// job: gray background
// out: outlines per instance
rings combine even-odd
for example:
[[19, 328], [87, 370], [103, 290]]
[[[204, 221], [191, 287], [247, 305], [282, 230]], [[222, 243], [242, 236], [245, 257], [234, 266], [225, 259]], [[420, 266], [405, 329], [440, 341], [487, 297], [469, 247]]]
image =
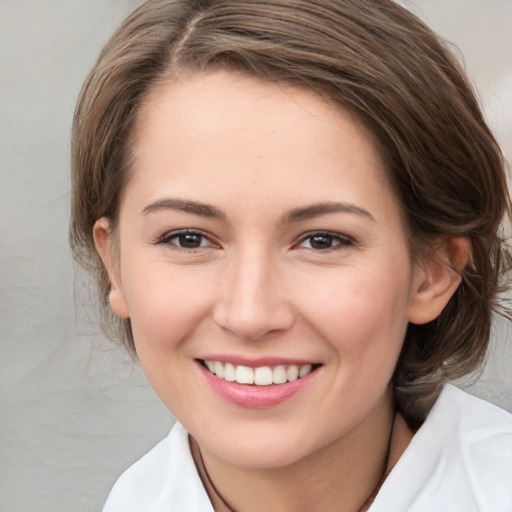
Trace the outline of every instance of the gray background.
[[[74, 104], [82, 83], [97, 54], [116, 25], [140, 2], [127, 0], [0, 0], [0, 431], [0, 512], [86, 512], [99, 510], [116, 476], [167, 433], [173, 417], [158, 401], [138, 369], [123, 352], [101, 338], [95, 326], [94, 317], [79, 300], [75, 310], [75, 297], [87, 296], [87, 275], [74, 273], [67, 242], [67, 221], [69, 206], [69, 131]], [[489, 121], [510, 160], [512, 156], [512, 0], [421, 0], [404, 3], [462, 50], [468, 71], [476, 83]], [[512, 411], [512, 350], [508, 335], [509, 323], [499, 321], [488, 366], [472, 391]], [[72, 288], [76, 279], [76, 296]]]

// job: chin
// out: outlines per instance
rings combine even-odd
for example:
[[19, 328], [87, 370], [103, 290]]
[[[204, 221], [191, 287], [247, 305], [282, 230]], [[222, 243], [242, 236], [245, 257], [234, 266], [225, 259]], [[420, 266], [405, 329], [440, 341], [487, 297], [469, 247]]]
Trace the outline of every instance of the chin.
[[304, 453], [300, 452], [297, 446], [277, 446], [276, 443], [270, 442], [259, 443], [256, 439], [252, 446], [231, 446], [226, 449], [213, 454], [217, 458], [230, 465], [241, 468], [259, 470], [267, 470], [283, 468], [291, 465], [299, 461], [304, 457]]
[[[255, 428], [247, 425], [240, 425], [230, 431], [224, 430], [223, 436], [217, 436], [213, 439], [208, 439], [203, 436], [194, 436], [202, 451], [206, 451], [223, 463], [240, 468], [253, 469], [277, 469], [291, 465], [310, 455], [315, 451], [315, 447], [311, 443], [311, 436], [307, 436], [305, 432], [290, 432], [289, 428], [282, 426], [277, 429], [269, 425], [261, 426]], [[236, 434], [232, 433], [236, 429]]]

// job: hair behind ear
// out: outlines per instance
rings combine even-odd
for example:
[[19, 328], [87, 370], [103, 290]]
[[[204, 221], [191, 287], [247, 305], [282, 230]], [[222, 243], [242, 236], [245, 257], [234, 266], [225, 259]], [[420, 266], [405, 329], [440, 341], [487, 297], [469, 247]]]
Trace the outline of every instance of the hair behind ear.
[[[492, 298], [496, 295], [497, 283], [482, 283], [482, 278], [475, 269], [481, 268], [480, 258], [489, 259], [489, 255], [475, 254], [470, 237], [453, 237], [436, 244], [431, 260], [424, 262], [422, 268], [426, 275], [425, 287], [420, 291], [408, 328], [403, 348], [393, 378], [395, 398], [397, 405], [407, 419], [413, 422], [422, 422], [439, 395], [444, 382], [459, 378], [476, 369], [484, 359], [490, 334], [492, 307]], [[499, 256], [495, 262], [497, 272], [492, 274], [493, 280], [503, 272]], [[427, 315], [422, 307], [433, 313], [437, 307], [439, 311], [438, 315]], [[491, 297], [482, 294], [488, 290], [492, 293]], [[445, 301], [444, 307], [438, 307]]]
[[462, 280], [461, 273], [468, 263], [470, 256], [470, 243], [467, 238], [457, 237], [437, 242], [430, 257], [417, 264], [415, 282], [408, 312], [408, 319], [411, 324], [425, 324], [434, 320], [441, 314], [452, 297]]

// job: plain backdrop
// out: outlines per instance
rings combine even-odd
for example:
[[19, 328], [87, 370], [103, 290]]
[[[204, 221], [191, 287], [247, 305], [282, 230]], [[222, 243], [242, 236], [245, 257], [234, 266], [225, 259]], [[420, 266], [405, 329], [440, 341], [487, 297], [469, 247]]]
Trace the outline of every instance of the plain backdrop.
[[[74, 104], [82, 83], [103, 44], [122, 19], [141, 2], [131, 0], [0, 0], [0, 409], [0, 512], [98, 512], [117, 476], [167, 433], [174, 419], [155, 396], [136, 365], [122, 351], [103, 339], [95, 326], [93, 315], [80, 299], [87, 296], [87, 276], [74, 271], [66, 238], [69, 207], [69, 134]], [[419, 0], [405, 4], [460, 48], [490, 122], [509, 160], [512, 156], [512, 0]], [[512, 351], [508, 323], [499, 320], [485, 372], [470, 390], [512, 411]]]

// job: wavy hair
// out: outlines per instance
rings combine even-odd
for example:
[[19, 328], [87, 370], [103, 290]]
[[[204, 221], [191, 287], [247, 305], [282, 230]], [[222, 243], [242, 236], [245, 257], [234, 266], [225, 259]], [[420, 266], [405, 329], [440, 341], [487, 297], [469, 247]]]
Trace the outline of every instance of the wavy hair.
[[72, 145], [72, 204], [70, 239], [75, 259], [94, 274], [98, 287], [108, 336], [122, 340], [131, 351], [135, 352], [130, 322], [115, 317], [108, 306], [109, 277], [94, 247], [93, 228], [96, 220], [105, 216], [116, 226], [121, 194], [133, 171], [130, 151], [140, 105], [159, 85], [194, 73], [220, 69], [240, 72], [272, 82], [291, 84], [312, 90], [356, 114], [376, 136], [401, 208], [413, 256], [431, 255], [434, 241], [466, 236], [471, 242], [472, 257], [468, 267], [461, 271], [462, 283], [440, 317], [424, 326], [410, 324], [393, 379], [397, 404], [408, 419], [422, 419], [432, 404], [443, 382], [471, 372], [483, 361], [489, 340], [492, 310], [500, 310], [499, 293], [506, 288], [511, 256], [499, 229], [510, 208], [503, 155], [486, 124], [465, 73], [444, 42], [414, 15], [391, 0], [170, 0], [148, 0], [125, 21], [103, 49], [81, 92], [74, 117]]

